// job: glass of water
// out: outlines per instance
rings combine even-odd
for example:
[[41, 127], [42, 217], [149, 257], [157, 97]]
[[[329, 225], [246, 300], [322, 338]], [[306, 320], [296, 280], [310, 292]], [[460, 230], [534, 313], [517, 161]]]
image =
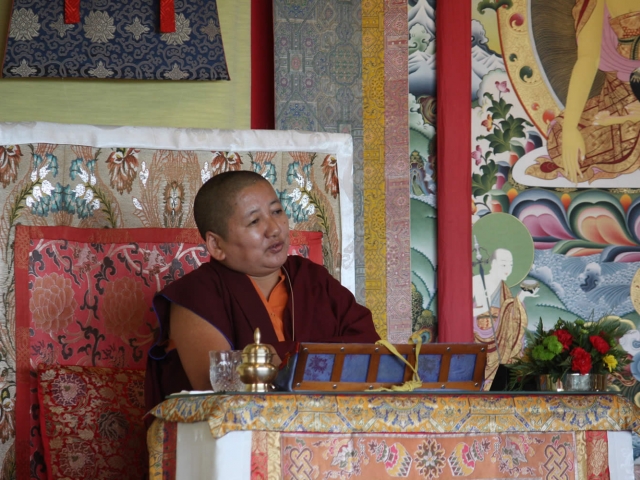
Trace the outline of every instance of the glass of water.
[[237, 371], [237, 367], [242, 363], [242, 351], [238, 350], [230, 350], [226, 351], [209, 351], [210, 361], [210, 379], [213, 392], [232, 391], [244, 391], [244, 384], [240, 381], [240, 377]]

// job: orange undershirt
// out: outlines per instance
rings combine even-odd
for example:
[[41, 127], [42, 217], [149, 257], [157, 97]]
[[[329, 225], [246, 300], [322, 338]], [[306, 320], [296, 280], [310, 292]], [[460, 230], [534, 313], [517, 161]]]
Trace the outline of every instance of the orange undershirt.
[[268, 313], [278, 340], [283, 341], [285, 340], [283, 320], [285, 311], [289, 297], [287, 288], [284, 282], [285, 276], [281, 269], [279, 274], [279, 278], [278, 282], [267, 299], [264, 295], [262, 291], [253, 279], [249, 275], [248, 277], [251, 281], [253, 285]]

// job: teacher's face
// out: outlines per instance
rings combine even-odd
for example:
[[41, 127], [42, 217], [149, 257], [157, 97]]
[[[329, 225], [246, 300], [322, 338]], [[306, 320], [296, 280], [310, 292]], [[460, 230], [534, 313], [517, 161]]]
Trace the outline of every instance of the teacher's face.
[[256, 277], [265, 276], [279, 270], [286, 260], [289, 246], [289, 227], [288, 218], [274, 190], [268, 181], [259, 181], [237, 193], [233, 211], [228, 220], [228, 226], [226, 239], [216, 235], [221, 258], [214, 257], [230, 269]]

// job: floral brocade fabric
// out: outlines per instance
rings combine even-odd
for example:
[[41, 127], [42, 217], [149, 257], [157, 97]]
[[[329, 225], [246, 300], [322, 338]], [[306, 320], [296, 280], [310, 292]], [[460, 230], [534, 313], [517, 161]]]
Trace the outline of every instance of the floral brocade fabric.
[[144, 414], [144, 370], [133, 370], [70, 366], [66, 367], [41, 365], [38, 374], [41, 405], [43, 439], [48, 458], [49, 479], [138, 479], [143, 478], [147, 465], [145, 442], [146, 430], [142, 419]]
[[[0, 461], [3, 471], [46, 479], [40, 436], [38, 425], [36, 370], [40, 363], [144, 369], [144, 351], [150, 346], [154, 317], [149, 309], [152, 294], [166, 284], [165, 277], [187, 273], [202, 261], [195, 246], [203, 240], [184, 234], [195, 229], [192, 207], [196, 192], [213, 174], [240, 169], [257, 171], [268, 179], [277, 191], [290, 221], [290, 229], [317, 232], [305, 240], [292, 238], [292, 250], [313, 260], [320, 245], [323, 263], [336, 278], [341, 278], [341, 218], [336, 156], [328, 152], [230, 151], [137, 149], [130, 145], [104, 148], [63, 144], [28, 143], [0, 145], [0, 196], [4, 202], [0, 220], [0, 350], [0, 370], [8, 373], [0, 378]], [[69, 232], [52, 234], [46, 230], [52, 227], [86, 232], [74, 239]], [[141, 290], [145, 301], [144, 312], [139, 302]], [[144, 238], [140, 232], [146, 232], [152, 237]], [[192, 243], [187, 249], [179, 244]]]
[[[18, 369], [31, 382], [18, 385], [18, 395], [29, 395], [31, 403], [23, 402], [16, 408], [19, 434], [29, 439], [32, 465], [42, 458], [41, 442], [37, 428], [38, 404], [43, 395], [36, 396], [37, 388], [34, 372], [36, 368], [51, 365], [102, 367], [113, 368], [111, 375], [115, 378], [121, 369], [145, 369], [146, 353], [153, 341], [157, 321], [151, 305], [153, 296], [165, 286], [209, 261], [209, 255], [196, 229], [81, 229], [69, 227], [20, 227], [16, 231], [16, 274], [18, 302], [17, 307], [17, 325], [20, 332], [29, 331], [17, 348], [30, 353], [29, 358], [23, 357], [18, 362]], [[290, 254], [300, 255], [322, 264], [322, 232], [290, 231]], [[82, 381], [64, 386], [50, 394], [54, 404], [64, 403], [70, 392], [87, 388]], [[108, 413], [108, 402], [93, 406]], [[79, 376], [69, 373], [69, 382]], [[40, 404], [40, 409], [46, 409], [52, 406]]]
[[216, 0], [191, 0], [175, 3], [175, 31], [164, 33], [158, 31], [160, 8], [158, 0], [108, 0], [100, 2], [80, 1], [80, 21], [76, 23], [65, 23], [65, 0], [14, 0], [2, 73], [2, 77], [64, 77], [108, 79], [179, 80], [230, 80], [222, 42]]
[[[23, 399], [16, 407], [18, 441], [28, 440], [29, 447], [18, 452], [18, 461], [27, 462], [21, 457], [28, 455], [30, 465], [38, 471], [49, 468], [46, 436], [52, 433], [50, 424], [45, 429], [37, 429], [40, 413], [61, 414], [60, 407], [79, 406], [78, 401], [89, 402], [96, 424], [101, 414], [109, 415], [117, 405], [122, 392], [114, 394], [121, 369], [135, 369], [143, 372], [146, 364], [146, 354], [153, 340], [157, 323], [151, 305], [155, 293], [174, 280], [188, 273], [210, 259], [196, 229], [81, 229], [69, 227], [20, 227], [16, 230], [16, 277], [18, 350], [30, 355], [18, 357], [19, 378], [27, 378], [29, 382], [18, 382], [17, 395]], [[52, 386], [48, 396], [39, 395], [35, 372], [39, 367], [68, 366], [71, 370]], [[84, 367], [108, 367], [97, 376], [105, 386], [115, 382], [113, 387], [94, 389], [95, 399], [87, 398], [89, 385], [82, 377]], [[63, 443], [59, 438], [52, 444], [69, 457], [88, 454], [85, 450], [91, 442], [81, 445]], [[75, 474], [61, 473], [53, 478], [100, 478], [83, 470]], [[72, 415], [78, 417], [61, 416], [66, 421], [81, 422], [89, 414], [79, 408]], [[113, 460], [111, 471], [119, 465], [120, 460]], [[131, 397], [135, 392], [130, 388], [123, 393]], [[58, 429], [53, 432], [61, 438], [64, 431]], [[81, 427], [77, 435], [89, 435]], [[46, 373], [41, 379], [48, 380], [52, 373]], [[51, 459], [55, 458], [55, 448], [51, 447]], [[143, 412], [135, 419], [140, 423]], [[109, 471], [106, 464], [100, 471]]]

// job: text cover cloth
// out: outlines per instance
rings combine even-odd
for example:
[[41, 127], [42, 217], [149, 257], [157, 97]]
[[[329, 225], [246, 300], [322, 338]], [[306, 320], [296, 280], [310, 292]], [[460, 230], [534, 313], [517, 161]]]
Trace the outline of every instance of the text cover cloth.
[[69, 23], [65, 18], [65, 0], [14, 0], [2, 72], [2, 76], [7, 78], [44, 77], [105, 78], [156, 80], [230, 80], [222, 42], [216, 0], [187, 0], [175, 4], [175, 30], [162, 34], [160, 0], [106, 0], [99, 2], [79, 1], [79, 23]]

